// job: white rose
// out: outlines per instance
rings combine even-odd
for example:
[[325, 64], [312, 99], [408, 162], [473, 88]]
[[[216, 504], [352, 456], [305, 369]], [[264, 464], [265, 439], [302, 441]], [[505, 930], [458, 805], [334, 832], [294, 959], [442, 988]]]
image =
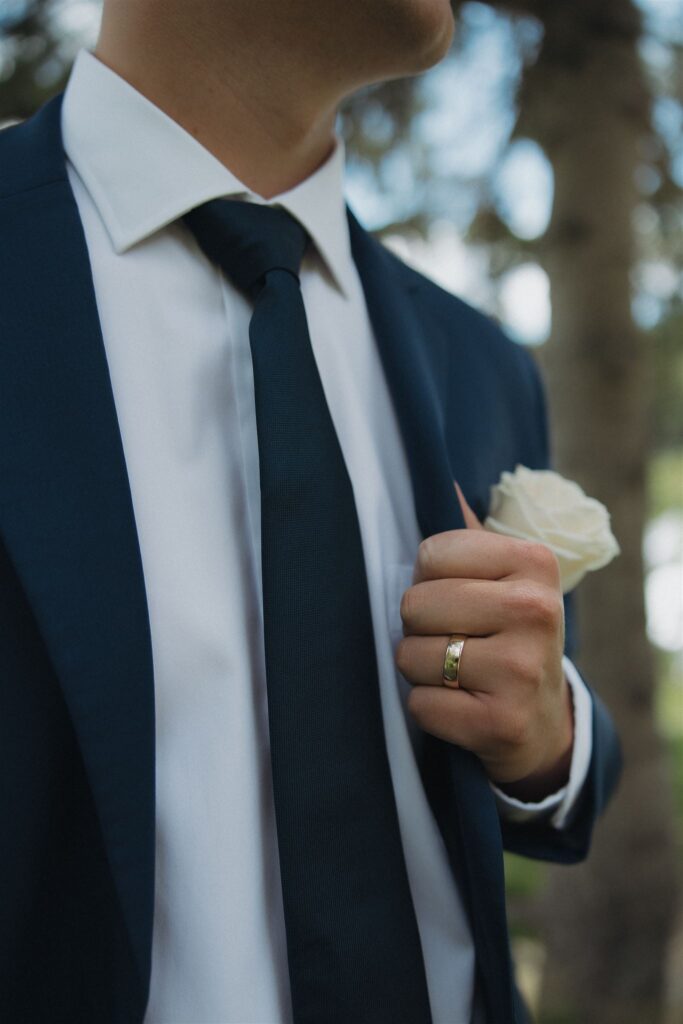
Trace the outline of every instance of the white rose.
[[541, 542], [550, 548], [558, 558], [563, 594], [575, 587], [587, 572], [606, 566], [621, 550], [610, 528], [610, 514], [603, 504], [587, 495], [578, 484], [550, 470], [533, 470], [518, 464], [514, 473], [503, 472], [499, 483], [491, 488], [491, 498], [489, 514], [484, 523], [485, 528], [509, 536]]

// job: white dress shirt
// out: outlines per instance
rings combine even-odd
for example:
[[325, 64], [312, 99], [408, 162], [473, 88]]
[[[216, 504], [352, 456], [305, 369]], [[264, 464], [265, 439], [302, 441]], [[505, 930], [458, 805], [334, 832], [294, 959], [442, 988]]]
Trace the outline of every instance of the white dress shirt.
[[[261, 589], [259, 465], [248, 327], [252, 307], [203, 255], [179, 216], [210, 198], [233, 195], [264, 203], [174, 121], [86, 50], [80, 51], [66, 90], [62, 118], [68, 172], [84, 227], [137, 524], [150, 617], [156, 699], [156, 872], [151, 994], [145, 1024], [286, 1024], [292, 1020], [270, 767]], [[398, 604], [410, 581], [420, 537], [406, 458], [351, 252], [343, 189], [344, 151], [340, 139], [326, 163], [300, 185], [268, 201], [290, 210], [314, 239], [301, 268], [301, 284], [315, 357], [353, 486], [363, 542], [378, 659], [384, 727], [410, 886], [420, 932], [434, 1024], [469, 1024], [473, 1014], [474, 947], [440, 833], [422, 787], [416, 759], [420, 732], [405, 707], [410, 687], [394, 667], [394, 648], [402, 633]], [[497, 796], [502, 813], [522, 818], [545, 813], [561, 828], [585, 775], [590, 753], [590, 697], [570, 662], [565, 663], [575, 701], [576, 739], [569, 785], [537, 806]]]

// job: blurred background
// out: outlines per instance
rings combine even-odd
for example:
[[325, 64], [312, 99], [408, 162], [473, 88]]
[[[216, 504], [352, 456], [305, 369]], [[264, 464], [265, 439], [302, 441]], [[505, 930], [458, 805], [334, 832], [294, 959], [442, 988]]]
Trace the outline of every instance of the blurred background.
[[[339, 117], [348, 155], [347, 198], [362, 222], [407, 261], [494, 317], [517, 343], [533, 347], [549, 393], [555, 467], [607, 505], [623, 553], [609, 567], [588, 577], [576, 591], [580, 648], [575, 660], [590, 683], [604, 696], [617, 721], [627, 761], [620, 791], [599, 829], [587, 864], [558, 868], [507, 856], [508, 899], [518, 974], [540, 1024], [681, 1024], [683, 1017], [683, 484], [683, 0], [494, 0], [454, 4], [458, 26], [452, 50], [440, 65], [420, 78], [391, 82], [355, 95]], [[0, 0], [0, 126], [26, 117], [65, 84], [76, 51], [96, 40], [100, 15], [98, 0]]]

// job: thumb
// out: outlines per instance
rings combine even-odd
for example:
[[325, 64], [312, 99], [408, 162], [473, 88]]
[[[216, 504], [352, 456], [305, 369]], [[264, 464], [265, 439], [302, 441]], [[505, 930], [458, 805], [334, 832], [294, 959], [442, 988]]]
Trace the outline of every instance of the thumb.
[[456, 492], [467, 528], [483, 530], [484, 528], [474, 512], [470, 507], [458, 483], [454, 479], [454, 485]]

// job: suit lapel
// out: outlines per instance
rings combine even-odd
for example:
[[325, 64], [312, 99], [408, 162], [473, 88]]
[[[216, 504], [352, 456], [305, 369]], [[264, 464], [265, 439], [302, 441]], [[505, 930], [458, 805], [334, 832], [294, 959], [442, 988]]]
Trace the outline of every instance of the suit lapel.
[[383, 366], [397, 414], [411, 474], [418, 521], [423, 536], [465, 526], [454, 489], [445, 440], [438, 380], [429, 364], [428, 350], [412, 294], [405, 282], [398, 279], [396, 263], [386, 250], [363, 229], [349, 209], [348, 213], [353, 256], [360, 274], [367, 305]]
[[[0, 187], [0, 229], [4, 242], [0, 267], [0, 304], [4, 326], [0, 373], [0, 475], [0, 531], [19, 574], [63, 688], [98, 810], [104, 839], [143, 985], [149, 980], [154, 884], [154, 713], [152, 652], [142, 566], [125, 462], [82, 227], [63, 163], [59, 95], [12, 135], [16, 142], [4, 145], [3, 183]], [[396, 261], [360, 226], [349, 210], [352, 247], [408, 457], [422, 536], [464, 526], [455, 494], [445, 432], [439, 366], [432, 365], [415, 290], [408, 287]], [[492, 1021], [512, 1021], [499, 826], [491, 791], [476, 757], [428, 736], [424, 769], [425, 783], [471, 917], [488, 1012]]]
[[[409, 465], [419, 526], [423, 537], [448, 530], [461, 529], [465, 525], [455, 491], [445, 425], [445, 369], [449, 366], [447, 351], [436, 337], [427, 337], [423, 326], [426, 303], [421, 315], [419, 278], [414, 277], [362, 228], [349, 209], [352, 252], [360, 275], [376, 341], [397, 415]], [[479, 760], [467, 751], [426, 735], [423, 771], [425, 787], [469, 911], [489, 1020], [501, 1023], [514, 1020], [511, 973], [506, 921], [501, 832], [493, 795]], [[445, 341], [457, 346], [458, 324], [454, 319], [453, 336]], [[459, 479], [469, 475], [467, 465], [457, 467]], [[461, 452], [460, 459], [474, 459], [477, 453]]]
[[0, 230], [3, 240], [0, 274], [0, 306], [3, 322], [0, 374], [0, 531], [25, 589], [64, 693], [98, 811], [104, 840], [143, 986], [148, 984], [153, 902], [154, 836], [154, 718], [152, 656], [143, 574], [124, 457], [95, 300], [87, 250], [75, 201], [66, 176], [59, 121], [61, 96], [56, 98], [14, 135], [21, 144], [3, 144], [3, 185], [11, 192], [13, 174], [25, 187], [0, 201]]

